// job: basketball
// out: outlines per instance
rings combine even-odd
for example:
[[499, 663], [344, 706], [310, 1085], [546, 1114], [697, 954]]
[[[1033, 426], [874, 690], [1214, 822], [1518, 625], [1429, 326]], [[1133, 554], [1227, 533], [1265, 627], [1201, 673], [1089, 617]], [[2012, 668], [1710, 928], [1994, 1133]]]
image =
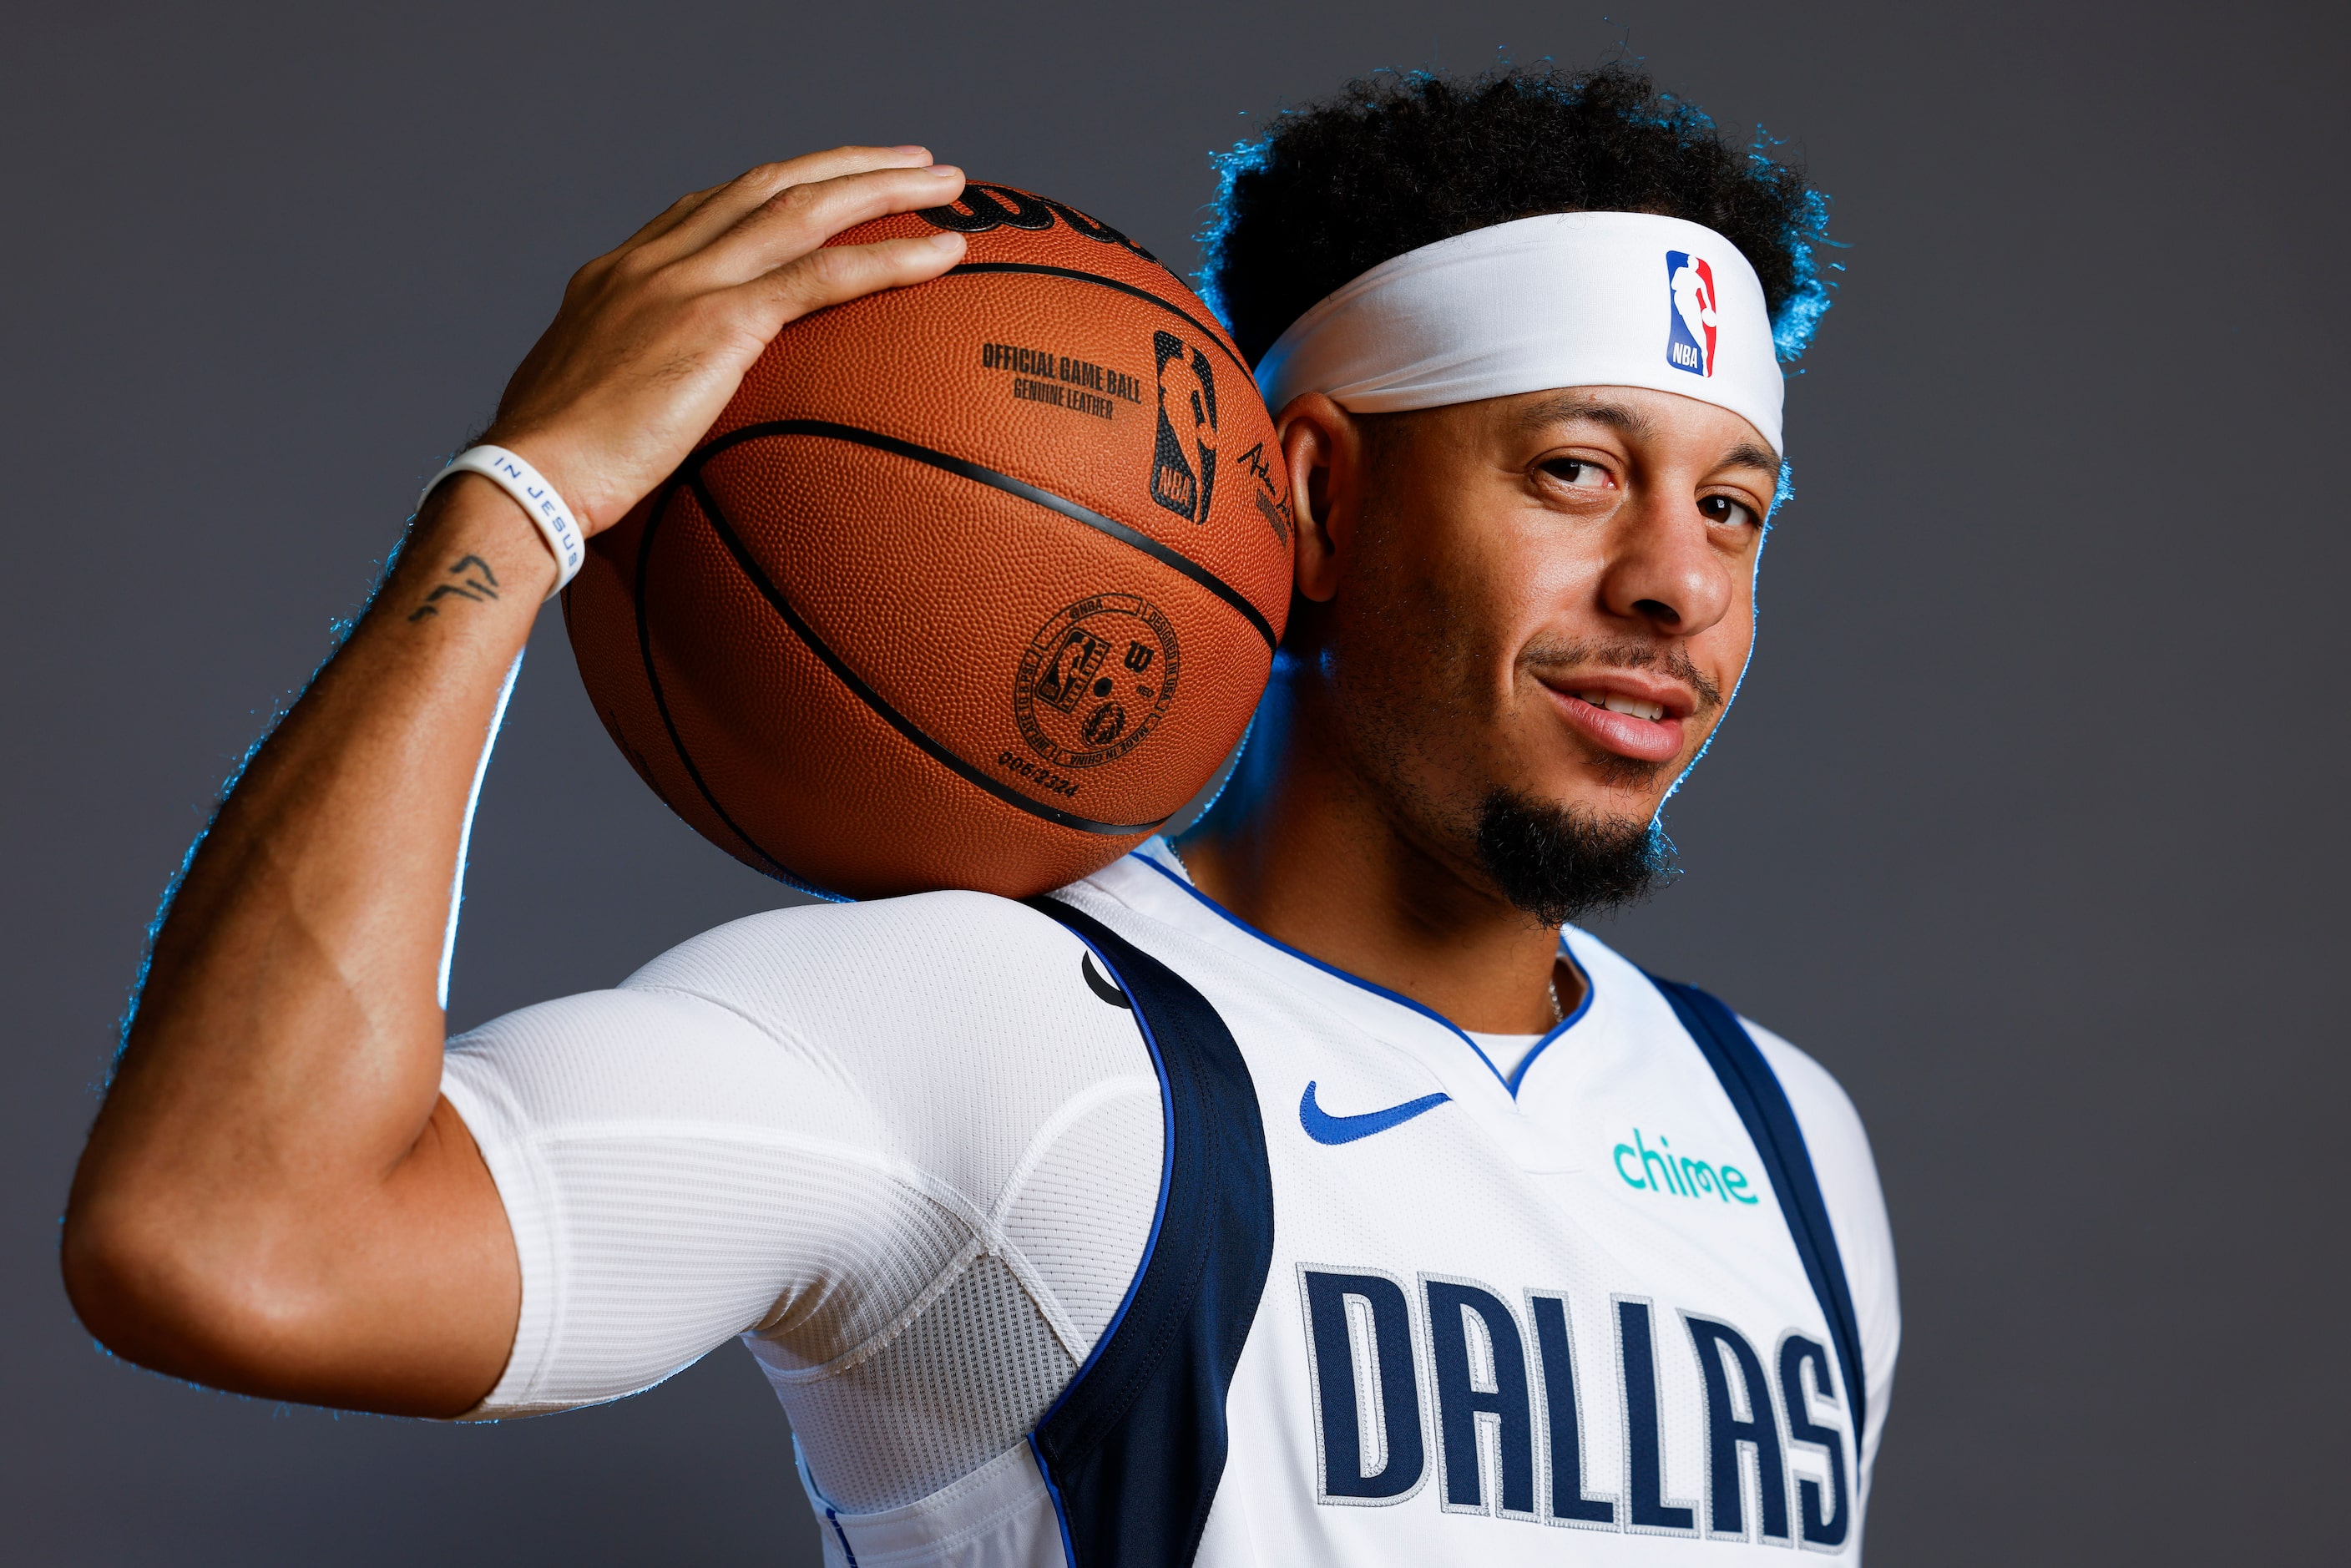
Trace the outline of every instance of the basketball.
[[562, 604], [583, 682], [611, 735], [647, 785], [700, 833], [758, 870], [818, 894], [865, 898], [952, 887], [1024, 897], [1090, 874], [1154, 831], [1202, 789], [1246, 731], [1289, 608], [1291, 513], [1281, 455], [1249, 369], [1208, 308], [1145, 249], [1071, 206], [1003, 185], [972, 183], [955, 205], [883, 217], [837, 236], [845, 245], [951, 228], [969, 236], [966, 260], [939, 278], [817, 312], [783, 330], [688, 461], [619, 524], [596, 538]]

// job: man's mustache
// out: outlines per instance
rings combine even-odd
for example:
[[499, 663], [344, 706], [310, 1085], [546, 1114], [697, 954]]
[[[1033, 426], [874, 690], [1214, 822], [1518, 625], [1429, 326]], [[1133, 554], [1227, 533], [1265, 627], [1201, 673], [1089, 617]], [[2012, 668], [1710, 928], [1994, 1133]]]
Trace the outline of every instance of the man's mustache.
[[1627, 639], [1609, 642], [1538, 643], [1529, 646], [1520, 662], [1525, 667], [1554, 685], [1571, 684], [1571, 677], [1579, 669], [1635, 669], [1655, 671], [1682, 683], [1697, 695], [1698, 702], [1693, 716], [1705, 716], [1722, 706], [1720, 688], [1693, 664], [1685, 651], [1675, 645]]

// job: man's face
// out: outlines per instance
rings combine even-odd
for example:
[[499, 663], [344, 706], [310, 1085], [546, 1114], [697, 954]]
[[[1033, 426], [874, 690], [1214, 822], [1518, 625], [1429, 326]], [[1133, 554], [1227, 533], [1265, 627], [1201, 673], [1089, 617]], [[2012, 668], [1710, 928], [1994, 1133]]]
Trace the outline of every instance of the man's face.
[[1644, 835], [1668, 789], [1719, 722], [1750, 652], [1753, 577], [1779, 460], [1744, 419], [1707, 402], [1639, 389], [1600, 388], [1527, 394], [1356, 423], [1366, 437], [1328, 476], [1328, 517], [1336, 549], [1329, 601], [1313, 608], [1307, 639], [1330, 687], [1329, 722], [1405, 832], [1436, 853], [1477, 862], [1498, 800], [1604, 832]]

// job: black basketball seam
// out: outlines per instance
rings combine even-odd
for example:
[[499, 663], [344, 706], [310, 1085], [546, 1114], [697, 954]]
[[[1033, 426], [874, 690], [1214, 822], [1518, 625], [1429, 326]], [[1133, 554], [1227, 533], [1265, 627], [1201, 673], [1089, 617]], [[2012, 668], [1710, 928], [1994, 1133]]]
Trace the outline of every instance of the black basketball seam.
[[1092, 528], [1146, 555], [1205, 588], [1242, 615], [1272, 652], [1280, 642], [1270, 622], [1245, 596], [1190, 559], [1123, 523], [1019, 479], [959, 457], [864, 428], [820, 420], [782, 420], [745, 426], [708, 444], [695, 457], [695, 472], [710, 458], [742, 442], [771, 435], [798, 434], [841, 440], [903, 456], [1029, 501]]
[[978, 770], [903, 716], [841, 659], [790, 604], [752, 557], [702, 482], [699, 460], [686, 477], [705, 517], [747, 580], [759, 591], [792, 632], [870, 710], [939, 764], [990, 795], [1041, 819], [1071, 829], [1105, 836], [1123, 837], [1150, 832], [1168, 819], [1137, 824], [1114, 824], [1086, 818], [1034, 800]]
[[656, 707], [674, 752], [705, 800], [730, 831], [766, 862], [771, 873], [789, 885], [827, 900], [844, 902], [844, 895], [821, 887], [792, 872], [755, 840], [727, 812], [704, 778], [682, 739], [667, 706], [653, 658], [645, 600], [649, 561], [654, 536], [681, 483], [675, 476], [665, 485], [650, 510], [641, 539], [632, 588], [632, 601], [643, 664]]
[[1099, 285], [1149, 302], [1178, 317], [1209, 339], [1254, 385], [1254, 377], [1245, 361], [1226, 341], [1222, 333], [1208, 327], [1184, 308], [1136, 285], [1082, 270], [1036, 264], [1004, 262], [981, 262], [960, 264], [940, 276], [948, 277], [967, 274], [1024, 274], [1048, 276]]

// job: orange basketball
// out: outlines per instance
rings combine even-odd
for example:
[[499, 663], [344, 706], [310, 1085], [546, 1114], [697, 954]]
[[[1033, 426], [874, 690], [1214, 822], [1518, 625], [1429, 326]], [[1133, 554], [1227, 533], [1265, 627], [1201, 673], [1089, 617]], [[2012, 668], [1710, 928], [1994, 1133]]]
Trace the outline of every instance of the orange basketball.
[[1245, 731], [1286, 618], [1291, 575], [1290, 499], [1273, 430], [1245, 363], [1210, 313], [1170, 271], [1118, 232], [1063, 204], [1001, 185], [972, 184], [956, 205], [876, 220], [839, 236], [841, 245], [946, 228], [969, 235], [967, 258], [941, 278], [821, 311], [786, 329], [680, 470], [591, 546], [563, 602], [584, 683], [612, 737], [647, 783], [695, 830], [756, 868], [816, 893], [868, 897], [955, 886], [1022, 896], [1089, 874], [1150, 833], [1199, 789]]

